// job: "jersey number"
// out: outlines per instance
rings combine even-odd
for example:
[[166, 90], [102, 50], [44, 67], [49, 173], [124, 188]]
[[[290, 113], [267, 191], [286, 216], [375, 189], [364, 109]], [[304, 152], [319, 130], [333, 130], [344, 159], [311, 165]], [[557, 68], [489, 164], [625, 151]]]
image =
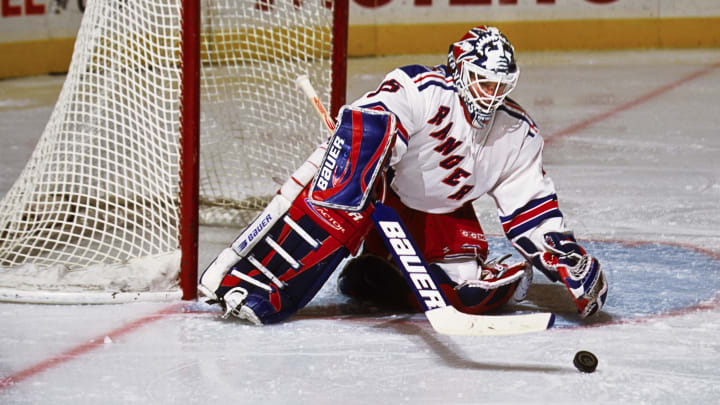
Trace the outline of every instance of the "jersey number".
[[368, 97], [373, 97], [383, 91], [393, 93], [398, 91], [402, 86], [395, 79], [391, 79], [382, 83], [376, 91], [369, 94], [368, 93]]

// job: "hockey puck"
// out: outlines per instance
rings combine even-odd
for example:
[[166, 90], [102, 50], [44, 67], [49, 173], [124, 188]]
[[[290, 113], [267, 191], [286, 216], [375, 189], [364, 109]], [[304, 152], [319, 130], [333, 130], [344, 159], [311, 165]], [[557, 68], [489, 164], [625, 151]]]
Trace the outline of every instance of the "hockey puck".
[[588, 351], [578, 351], [575, 355], [573, 362], [575, 366], [579, 371], [587, 373], [591, 373], [595, 371], [598, 364], [598, 360], [596, 356], [592, 353]]

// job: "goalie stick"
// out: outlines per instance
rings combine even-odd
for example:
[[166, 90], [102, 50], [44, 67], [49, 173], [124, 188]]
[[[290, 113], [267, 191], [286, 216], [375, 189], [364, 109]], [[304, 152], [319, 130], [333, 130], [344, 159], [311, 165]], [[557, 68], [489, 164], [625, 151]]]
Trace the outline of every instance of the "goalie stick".
[[[395, 210], [375, 201], [375, 209], [372, 215], [372, 220], [403, 274], [411, 289], [418, 299], [429, 322], [435, 331], [442, 334], [472, 336], [521, 334], [541, 331], [552, 327], [555, 317], [553, 313], [542, 313], [507, 315], [474, 315], [461, 312], [452, 306], [441, 290], [437, 287], [439, 283], [427, 269], [427, 264]], [[301, 75], [296, 80], [297, 85], [302, 89], [331, 133], [335, 132], [335, 125], [319, 98], [306, 75]]]

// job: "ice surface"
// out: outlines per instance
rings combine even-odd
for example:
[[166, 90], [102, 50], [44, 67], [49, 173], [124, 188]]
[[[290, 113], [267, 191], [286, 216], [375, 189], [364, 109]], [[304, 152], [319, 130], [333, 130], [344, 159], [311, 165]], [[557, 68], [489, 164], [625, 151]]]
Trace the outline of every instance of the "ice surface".
[[[539, 273], [528, 300], [511, 310], [552, 310], [559, 315], [557, 329], [524, 336], [475, 338], [436, 335], [421, 315], [386, 313], [349, 302], [335, 292], [333, 278], [308, 306], [287, 323], [262, 328], [217, 318], [217, 309], [198, 303], [142, 303], [100, 306], [0, 305], [0, 404], [262, 403], [267, 404], [469, 404], [502, 403], [694, 404], [720, 402], [720, 158], [720, 113], [720, 50], [676, 51], [520, 54], [523, 75], [513, 96], [531, 113], [548, 141], [545, 151], [546, 170], [557, 185], [562, 210], [587, 249], [601, 259], [610, 283], [609, 302], [597, 320], [579, 321], [561, 285], [547, 283]], [[63, 80], [60, 76], [0, 81], [0, 193], [4, 193], [19, 173], [45, 123]], [[350, 60], [349, 99], [374, 88], [388, 69], [408, 63], [442, 64], [442, 54]], [[203, 229], [201, 263], [205, 264], [236, 235], [237, 229]], [[487, 233], [502, 234], [492, 202], [484, 198], [476, 206]], [[580, 374], [571, 363], [577, 350], [590, 350], [600, 358], [594, 374]], [[490, 239], [497, 256], [511, 249], [498, 235]]]

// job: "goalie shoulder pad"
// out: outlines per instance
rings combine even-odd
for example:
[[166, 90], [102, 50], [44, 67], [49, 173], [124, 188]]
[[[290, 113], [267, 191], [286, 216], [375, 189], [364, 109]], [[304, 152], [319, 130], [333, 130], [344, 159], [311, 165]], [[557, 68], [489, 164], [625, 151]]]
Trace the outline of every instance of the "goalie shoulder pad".
[[396, 117], [388, 112], [345, 106], [339, 113], [340, 120], [333, 135], [329, 141], [327, 149], [311, 185], [309, 196], [312, 203], [317, 206], [352, 211], [362, 211], [367, 207], [373, 187], [383, 169], [396, 135]]

